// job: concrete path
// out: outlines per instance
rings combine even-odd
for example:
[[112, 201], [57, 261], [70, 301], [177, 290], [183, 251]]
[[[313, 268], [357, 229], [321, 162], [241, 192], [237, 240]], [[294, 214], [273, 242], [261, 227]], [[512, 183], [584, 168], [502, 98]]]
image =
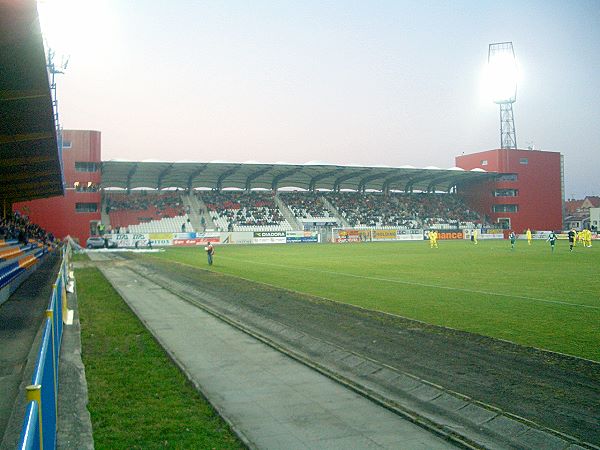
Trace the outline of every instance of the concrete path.
[[[372, 448], [403, 449], [432, 449], [453, 448], [451, 444], [362, 397], [335, 382], [193, 306], [155, 284], [138, 276], [123, 265], [99, 264], [99, 269], [218, 411], [251, 448], [270, 449], [368, 449]], [[110, 256], [89, 254], [93, 260], [107, 260]]]

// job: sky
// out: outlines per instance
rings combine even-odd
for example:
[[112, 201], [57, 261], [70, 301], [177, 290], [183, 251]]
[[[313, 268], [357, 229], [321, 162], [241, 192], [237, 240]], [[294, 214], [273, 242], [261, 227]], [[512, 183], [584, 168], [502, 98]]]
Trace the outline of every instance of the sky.
[[499, 108], [482, 91], [489, 44], [512, 40], [520, 73], [514, 113], [518, 147], [561, 152], [564, 156], [566, 199], [600, 194], [600, 0], [545, 1], [441, 1], [228, 0], [224, 1], [160, 0], [39, 0], [39, 9], [48, 44], [56, 50], [56, 64], [67, 54], [70, 62], [57, 83], [61, 125], [66, 129], [89, 129], [102, 131], [102, 159], [305, 163], [316, 160], [334, 164], [453, 167], [456, 156], [500, 147]]

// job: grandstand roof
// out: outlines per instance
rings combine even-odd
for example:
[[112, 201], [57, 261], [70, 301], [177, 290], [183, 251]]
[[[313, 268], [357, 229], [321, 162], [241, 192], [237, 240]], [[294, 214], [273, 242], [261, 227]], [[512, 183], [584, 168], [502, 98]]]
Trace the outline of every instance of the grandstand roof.
[[369, 167], [332, 165], [324, 163], [290, 164], [281, 163], [271, 164], [252, 163], [200, 162], [167, 162], [147, 161], [135, 162], [111, 160], [102, 163], [102, 178], [101, 187], [130, 189], [141, 188], [159, 189], [172, 188], [189, 189], [202, 188], [219, 189], [230, 188], [253, 189], [259, 188], [274, 189], [293, 187], [305, 189], [345, 189], [360, 190], [364, 189], [412, 191], [448, 191], [453, 187], [469, 182], [489, 180], [497, 174], [479, 170], [475, 171], [465, 171], [459, 168], [452, 169], [401, 167]]
[[53, 196], [63, 194], [61, 163], [58, 149], [53, 110], [46, 64], [45, 53], [41, 35], [35, 0], [20, 0], [18, 1], [0, 1], [0, 197], [13, 202]]

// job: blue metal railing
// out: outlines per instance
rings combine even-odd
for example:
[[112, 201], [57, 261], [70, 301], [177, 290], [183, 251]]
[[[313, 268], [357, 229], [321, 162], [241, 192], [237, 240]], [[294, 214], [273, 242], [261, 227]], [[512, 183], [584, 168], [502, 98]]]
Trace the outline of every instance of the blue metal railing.
[[31, 385], [26, 388], [28, 402], [18, 446], [18, 449], [52, 450], [56, 448], [56, 438], [59, 358], [63, 327], [63, 319], [67, 311], [66, 284], [68, 280], [68, 261], [70, 253], [70, 248], [68, 244], [63, 251], [61, 268], [53, 288], [45, 320], [41, 343], [32, 379]]

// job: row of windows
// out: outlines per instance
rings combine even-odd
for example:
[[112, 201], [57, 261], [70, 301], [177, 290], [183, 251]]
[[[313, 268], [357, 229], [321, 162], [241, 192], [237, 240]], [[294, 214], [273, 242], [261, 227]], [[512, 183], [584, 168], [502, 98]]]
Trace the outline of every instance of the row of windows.
[[[520, 158], [519, 160], [519, 164], [524, 165], [528, 165], [528, 158]], [[480, 160], [480, 165], [485, 166], [489, 165], [488, 164], [488, 160]]]
[[75, 170], [78, 172], [97, 172], [100, 168], [100, 164], [95, 162], [75, 162]]
[[508, 212], [510, 213], [514, 213], [518, 212], [518, 205], [514, 204], [502, 204], [500, 205], [493, 205], [492, 210], [496, 213], [504, 213]]
[[504, 174], [500, 174], [496, 177], [496, 181], [500, 182], [507, 181], [517, 181], [518, 179], [518, 174], [512, 173], [508, 173]]
[[75, 207], [75, 211], [79, 213], [84, 213], [97, 212], [98, 210], [98, 204], [96, 203], [76, 203]]
[[520, 192], [516, 189], [496, 189], [492, 194], [496, 197], [514, 197], [518, 196], [518, 192]]

